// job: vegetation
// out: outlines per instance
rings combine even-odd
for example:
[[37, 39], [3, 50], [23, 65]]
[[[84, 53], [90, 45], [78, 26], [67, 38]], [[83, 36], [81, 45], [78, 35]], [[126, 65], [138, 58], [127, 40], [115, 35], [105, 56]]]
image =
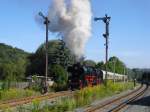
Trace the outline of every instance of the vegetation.
[[84, 106], [91, 103], [96, 100], [99, 99], [101, 99], [105, 97], [110, 96], [116, 93], [119, 93], [125, 90], [133, 88], [133, 84], [129, 83], [128, 84], [120, 83], [113, 84], [112, 82], [109, 82], [108, 87], [107, 89], [105, 86], [101, 85], [93, 87], [88, 87], [81, 90], [75, 93], [74, 97], [70, 98], [70, 97], [66, 98], [62, 98], [62, 99], [57, 101], [55, 105], [51, 106], [49, 106], [50, 111], [53, 112], [58, 112], [59, 109], [63, 110], [61, 111], [63, 112], [65, 111], [69, 111], [79, 107]]
[[[22, 80], [27, 76], [35, 74], [41, 75], [45, 74], [45, 44], [43, 44], [39, 47], [35, 53], [28, 53], [24, 51], [4, 44], [0, 44], [0, 80], [2, 80], [2, 82], [0, 82], [0, 100], [3, 101], [11, 99], [15, 99], [25, 97], [36, 95], [40, 94], [38, 93], [33, 90], [40, 91], [41, 87], [40, 84], [35, 85], [29, 90], [17, 89], [13, 89], [9, 87], [10, 83], [13, 82], [20, 81]], [[72, 110], [81, 106], [83, 106], [89, 104], [94, 101], [94, 100], [103, 98], [107, 96], [110, 96], [116, 93], [119, 93], [125, 90], [133, 87], [133, 84], [129, 83], [118, 83], [114, 84], [110, 82], [109, 81], [107, 88], [105, 86], [101, 85], [93, 87], [88, 87], [81, 90], [75, 93], [74, 97], [69, 97], [58, 100], [54, 105], [47, 105], [43, 108], [40, 108], [40, 102], [38, 101], [33, 101], [33, 107], [31, 108], [31, 112], [49, 112], [49, 111], [53, 112], [57, 112], [60, 110], [65, 111]], [[48, 55], [49, 67], [48, 69], [49, 77], [52, 77], [55, 82], [54, 87], [55, 91], [66, 89], [67, 85], [68, 75], [66, 71], [68, 66], [72, 65], [75, 61], [75, 60], [74, 56], [70, 53], [69, 49], [65, 47], [64, 42], [60, 40], [52, 40], [54, 41], [49, 41], [48, 46]], [[105, 70], [105, 68], [106, 64], [107, 64], [108, 68], [108, 71], [123, 74], [125, 69], [128, 73], [128, 77], [132, 79], [136, 78], [140, 79], [143, 72], [143, 70], [139, 69], [130, 69], [126, 67], [126, 66], [119, 58], [115, 57], [110, 57], [109, 61], [105, 64], [104, 63], [103, 61], [97, 63], [92, 60], [87, 60], [83, 61], [84, 65], [96, 67]]]
[[128, 69], [127, 68], [123, 62], [118, 58], [114, 56], [112, 58], [111, 56], [106, 64], [104, 64], [103, 60], [102, 62], [98, 62], [96, 66], [97, 68], [101, 68], [101, 69], [105, 70], [105, 66], [107, 65], [107, 67], [108, 71], [113, 72], [120, 73], [118, 74], [123, 74], [126, 72], [124, 71]]
[[[60, 65], [65, 69], [70, 65], [73, 63], [74, 63], [74, 58], [70, 52], [68, 48], [66, 48], [63, 42], [59, 40], [51, 40], [53, 41], [49, 41], [48, 46], [48, 56], [49, 68], [49, 72], [50, 74], [51, 67], [56, 64], [59, 65]], [[30, 61], [30, 66], [28, 66], [27, 73], [30, 74], [37, 74], [41, 75], [45, 74], [45, 44], [42, 44], [37, 50], [36, 52], [29, 57]]]
[[0, 55], [0, 79], [3, 80], [15, 81], [22, 80], [24, 78], [27, 64], [28, 64], [27, 56], [30, 55], [26, 52], [24, 52], [24, 51], [17, 48], [14, 48], [10, 46], [0, 43], [0, 52], [1, 50]]
[[[126, 66], [120, 59], [114, 56], [112, 57], [110, 57], [107, 63], [108, 71], [117, 73], [121, 74], [128, 75], [128, 79], [131, 80], [135, 79], [140, 80], [142, 79], [142, 74], [147, 71], [149, 71], [149, 69], [141, 69], [135, 68], [131, 69], [127, 67]], [[103, 61], [100, 62], [98, 62], [95, 67], [98, 68], [103, 69], [101, 70], [105, 70], [106, 63], [105, 65]]]
[[[35, 74], [41, 75], [45, 74], [45, 44], [43, 44], [39, 47], [35, 53], [27, 53], [22, 50], [18, 49], [19, 48], [14, 48], [10, 46], [4, 44], [0, 44], [0, 51], [1, 49], [0, 56], [0, 80], [1, 80], [6, 83], [4, 83], [2, 88], [9, 89], [10, 82], [15, 81], [20, 81], [26, 78], [24, 77], [27, 76]], [[50, 77], [53, 77], [57, 84], [57, 87], [63, 86], [60, 88], [62, 88], [66, 85], [67, 77], [68, 77], [66, 71], [67, 67], [72, 64], [74, 63], [74, 58], [72, 54], [70, 52], [68, 48], [67, 49], [63, 41], [59, 40], [53, 40], [48, 42], [48, 57], [49, 65], [48, 72]]]
[[31, 90], [25, 89], [27, 90], [21, 89], [11, 89], [7, 90], [0, 90], [0, 101], [11, 100], [20, 98], [32, 96], [39, 95], [39, 93]]
[[92, 60], [87, 60], [83, 61], [83, 64], [87, 66], [90, 66], [95, 67], [96, 66], [96, 62], [95, 62]]
[[[31, 112], [60, 112], [71, 111], [82, 106], [84, 106], [91, 103], [92, 102], [96, 100], [99, 100], [105, 97], [110, 96], [114, 94], [119, 93], [128, 89], [132, 89], [133, 87], [133, 83], [115, 83], [115, 84], [111, 82], [108, 83], [109, 86], [107, 88], [105, 87], [106, 86], [100, 85], [93, 87], [88, 87], [76, 92], [74, 96], [72, 97], [65, 97], [57, 100], [53, 105], [51, 103], [50, 106], [47, 102], [41, 109], [39, 101], [34, 101], [33, 104], [35, 106], [31, 106], [33, 107]], [[24, 109], [25, 111], [25, 108]]]
[[105, 70], [104, 62], [102, 61], [100, 62], [99, 62], [94, 66], [97, 68], [101, 68], [99, 69]]
[[[68, 77], [67, 72], [67, 67], [73, 64], [75, 59], [73, 55], [71, 54], [69, 50], [65, 45], [63, 41], [59, 40], [51, 40], [53, 41], [49, 41], [48, 46], [48, 66], [49, 64], [48, 72], [48, 76], [51, 77], [55, 81], [54, 88], [56, 91], [65, 89]], [[37, 51], [29, 56], [30, 63], [28, 67], [26, 72], [27, 76], [29, 75], [36, 74], [41, 75], [45, 74], [45, 44], [42, 44], [37, 50]]]
[[[0, 43], [0, 51], [1, 49], [0, 56], [0, 80], [1, 80], [6, 83], [3, 83], [1, 87], [3, 89], [9, 89], [10, 82], [15, 81], [22, 81], [26, 77], [30, 75], [36, 74], [41, 75], [45, 74], [45, 43], [39, 46], [39, 47], [35, 53], [28, 53], [20, 49], [16, 48]], [[62, 88], [65, 88], [67, 82], [68, 76], [66, 71], [68, 66], [72, 65], [75, 61], [75, 60], [74, 56], [70, 53], [69, 49], [65, 46], [64, 42], [60, 40], [53, 40], [48, 42], [48, 57], [49, 61], [48, 76], [53, 78], [55, 82], [55, 89], [58, 90], [62, 90]], [[97, 63], [92, 60], [87, 60], [83, 61], [83, 64], [86, 65], [96, 67], [101, 69], [104, 70], [107, 63], [108, 69], [108, 71], [117, 73], [124, 74], [124, 70], [130, 79], [132, 79], [136, 78], [140, 79], [143, 73], [141, 69], [130, 69], [125, 66], [125, 65], [119, 58], [115, 57], [110, 57], [109, 61], [105, 64], [103, 61]]]
[[67, 87], [68, 77], [66, 70], [60, 65], [53, 65], [51, 68], [51, 72], [53, 79], [55, 83], [54, 88], [56, 91], [61, 90], [63, 90]]
[[[1, 43], [0, 46], [0, 51], [1, 49], [0, 56], [0, 80], [13, 81], [21, 80], [24, 79], [25, 75], [27, 76], [31, 75], [36, 74], [42, 75], [45, 74], [45, 44], [43, 44], [39, 47], [35, 53], [30, 53], [24, 52], [24, 51], [17, 48], [14, 48], [12, 47]], [[53, 67], [54, 69], [53, 65], [59, 65], [65, 69], [65, 71], [67, 67], [75, 62], [75, 58], [73, 56], [70, 52], [68, 48], [67, 49], [63, 41], [59, 40], [51, 40], [53, 41], [49, 41], [48, 46], [49, 67], [49, 73], [50, 75]], [[108, 71], [114, 72], [114, 69], [116, 73], [124, 74], [125, 69], [127, 75], [127, 71], [130, 75], [130, 79], [131, 77], [132, 79], [136, 77], [139, 78], [141, 77], [141, 73], [139, 73], [139, 70], [135, 69], [132, 70], [127, 68], [123, 62], [116, 57], [110, 57], [110, 58], [107, 64], [108, 68]], [[103, 69], [104, 71], [106, 64], [102, 61], [97, 63], [92, 60], [86, 60], [82, 62], [85, 65], [91, 66]]]

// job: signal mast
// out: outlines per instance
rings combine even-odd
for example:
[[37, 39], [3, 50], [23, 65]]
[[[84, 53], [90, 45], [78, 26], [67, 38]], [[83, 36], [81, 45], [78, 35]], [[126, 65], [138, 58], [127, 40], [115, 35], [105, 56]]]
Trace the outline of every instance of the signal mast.
[[48, 17], [44, 16], [42, 12], [39, 12], [39, 16], [40, 16], [44, 19], [44, 23], [46, 26], [46, 41], [45, 45], [46, 49], [45, 56], [46, 54], [45, 61], [45, 66], [46, 64], [45, 73], [45, 88], [44, 92], [45, 94], [48, 90], [47, 78], [48, 74], [48, 26], [50, 22], [48, 19]]
[[95, 16], [94, 21], [97, 21], [102, 20], [105, 24], [105, 30], [106, 30], [104, 34], [103, 33], [103, 37], [104, 37], [106, 41], [105, 42], [105, 72], [106, 70], [105, 77], [105, 84], [107, 87], [107, 75], [108, 77], [107, 73], [107, 69], [108, 55], [108, 45], [109, 31], [109, 24], [111, 17], [107, 16], [107, 14], [105, 14], [105, 17], [99, 18], [101, 17], [96, 17]]

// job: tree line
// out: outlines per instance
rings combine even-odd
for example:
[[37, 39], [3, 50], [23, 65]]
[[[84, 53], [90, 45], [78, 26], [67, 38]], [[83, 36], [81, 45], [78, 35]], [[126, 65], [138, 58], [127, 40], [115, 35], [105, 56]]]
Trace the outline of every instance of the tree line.
[[[29, 53], [17, 48], [14, 48], [11, 46], [0, 43], [0, 80], [17, 81], [24, 80], [27, 76], [34, 75], [42, 75], [42, 77], [45, 73], [45, 43], [41, 44], [35, 53]], [[67, 78], [68, 76], [67, 71], [67, 67], [70, 66], [75, 63], [75, 58], [71, 53], [62, 40], [52, 40], [48, 42], [48, 67], [49, 77], [52, 77], [55, 82], [59, 84], [63, 84], [67, 83]], [[118, 58], [114, 56], [109, 58], [108, 62], [106, 64], [102, 61], [96, 63], [95, 61], [91, 60], [84, 60], [82, 63], [85, 65], [91, 66], [105, 70], [105, 66], [107, 65], [108, 71], [113, 72], [115, 72], [121, 74], [128, 74], [130, 78], [134, 78], [136, 77], [140, 78], [142, 73], [141, 74], [141, 70], [135, 69], [130, 69]]]
[[12, 46], [6, 45], [2, 43], [0, 43], [0, 80], [12, 80], [14, 81], [19, 80], [24, 78], [26, 70], [26, 68], [29, 62], [27, 59], [27, 58], [30, 54], [22, 50], [17, 48], [13, 48]]

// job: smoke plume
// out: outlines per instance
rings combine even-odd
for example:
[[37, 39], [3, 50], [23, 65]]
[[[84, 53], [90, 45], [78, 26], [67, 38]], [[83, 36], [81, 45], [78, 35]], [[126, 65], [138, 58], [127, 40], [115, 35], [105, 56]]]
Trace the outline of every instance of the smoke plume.
[[85, 45], [91, 34], [91, 18], [92, 14], [91, 11], [90, 0], [53, 0], [49, 10], [48, 17], [48, 18], [51, 22], [49, 26], [49, 30], [52, 32], [56, 32], [60, 34], [63, 38], [64, 42], [65, 40], [66, 45], [76, 57], [78, 59], [79, 59], [84, 55], [84, 51]]

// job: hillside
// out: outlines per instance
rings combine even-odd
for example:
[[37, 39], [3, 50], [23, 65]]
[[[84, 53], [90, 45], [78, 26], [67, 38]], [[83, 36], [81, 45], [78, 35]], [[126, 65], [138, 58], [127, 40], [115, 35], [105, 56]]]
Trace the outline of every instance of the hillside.
[[[26, 67], [28, 63], [27, 56], [28, 58], [29, 53], [26, 52], [22, 50], [17, 48], [13, 48], [12, 46], [7, 45], [3, 43], [0, 43], [0, 79], [7, 79], [16, 80], [18, 79], [19, 78], [23, 78], [24, 76]], [[17, 78], [13, 79], [17, 76]]]
[[9, 61], [14, 61], [15, 63], [16, 59], [21, 58], [26, 58], [27, 57], [29, 53], [26, 52], [22, 50], [17, 48], [13, 48], [12, 46], [4, 44], [5, 43], [0, 43], [0, 62]]

